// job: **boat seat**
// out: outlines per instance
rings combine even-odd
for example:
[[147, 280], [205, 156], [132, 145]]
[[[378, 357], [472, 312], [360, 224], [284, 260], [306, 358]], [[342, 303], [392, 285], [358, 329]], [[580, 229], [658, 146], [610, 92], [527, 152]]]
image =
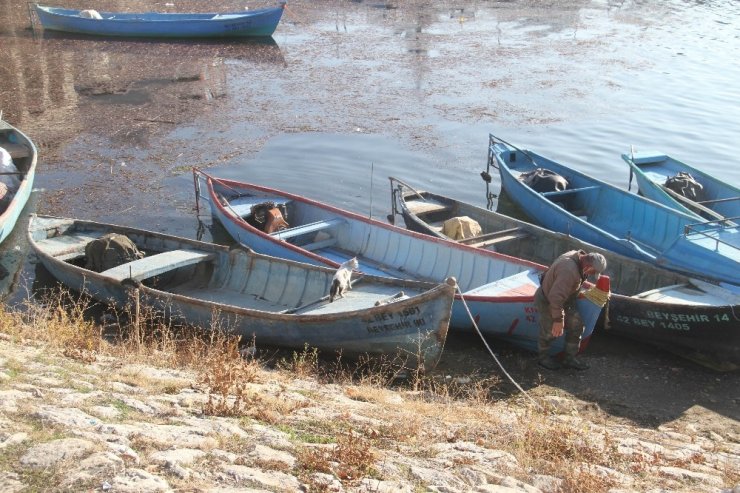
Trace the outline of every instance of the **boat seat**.
[[336, 227], [347, 222], [341, 218], [335, 218], [333, 219], [323, 220], [273, 232], [271, 236], [281, 239], [286, 239], [306, 234]]
[[542, 195], [546, 197], [554, 197], [572, 194], [583, 191], [596, 190], [601, 187], [597, 185], [593, 185], [591, 186], [583, 187], [579, 188], [569, 189], [558, 191], [547, 192], [543, 192]]
[[449, 206], [441, 203], [429, 201], [415, 200], [405, 202], [410, 212], [417, 215], [430, 214], [430, 213], [443, 212], [449, 211], [452, 209]]
[[337, 243], [337, 238], [331, 237], [326, 239], [318, 241], [313, 242], [305, 245], [300, 245], [300, 247], [306, 250], [311, 251], [319, 250], [325, 248], [333, 246]]
[[212, 259], [215, 254], [201, 251], [185, 250], [184, 249], [164, 252], [132, 261], [101, 272], [101, 275], [120, 281], [131, 278], [139, 281], [182, 267], [195, 264], [204, 261]]
[[661, 164], [668, 160], [668, 156], [660, 153], [652, 153], [646, 152], [640, 153], [638, 152], [631, 156], [631, 160], [638, 165], [657, 164]]
[[10, 155], [12, 159], [17, 159], [29, 157], [31, 156], [31, 151], [26, 145], [7, 142], [0, 143], [0, 147], [3, 147]]
[[519, 227], [515, 227], [487, 233], [473, 237], [460, 240], [457, 241], [459, 243], [474, 247], [481, 248], [512, 240], [525, 238], [531, 235]]
[[87, 244], [99, 238], [99, 235], [83, 234], [75, 234], [73, 235], [67, 235], [52, 237], [40, 240], [36, 242], [42, 251], [46, 252], [53, 257], [62, 261], [68, 261], [76, 258], [85, 256], [85, 248]]

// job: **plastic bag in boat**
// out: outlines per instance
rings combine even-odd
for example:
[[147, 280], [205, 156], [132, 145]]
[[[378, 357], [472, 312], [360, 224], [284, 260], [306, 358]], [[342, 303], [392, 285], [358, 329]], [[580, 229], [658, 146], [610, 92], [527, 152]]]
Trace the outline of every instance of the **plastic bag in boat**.
[[448, 219], [443, 224], [442, 233], [446, 236], [454, 240], [459, 240], [474, 237], [480, 235], [482, 230], [478, 222], [466, 216], [460, 216]]
[[[18, 170], [13, 162], [11, 154], [7, 150], [0, 146], [0, 174], [0, 182], [4, 183], [7, 187], [7, 191], [11, 193], [11, 196], [20, 187], [20, 181], [17, 174]], [[11, 174], [4, 174], [6, 173], [13, 173]]]

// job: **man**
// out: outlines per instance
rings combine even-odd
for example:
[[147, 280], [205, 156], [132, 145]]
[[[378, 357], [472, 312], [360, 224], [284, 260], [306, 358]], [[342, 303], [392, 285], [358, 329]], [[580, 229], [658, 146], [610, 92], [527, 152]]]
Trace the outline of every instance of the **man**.
[[[554, 261], [541, 280], [541, 285], [535, 293], [535, 305], [539, 313], [539, 324], [540, 328], [538, 344], [539, 358], [538, 363], [551, 371], [566, 367], [582, 371], [590, 367], [576, 358], [584, 328], [584, 324], [576, 308], [576, 299], [581, 286], [588, 276], [601, 274], [606, 268], [606, 259], [600, 253], [587, 253], [582, 250], [573, 250], [563, 254]], [[562, 363], [548, 353], [554, 339], [565, 333], [565, 356]]]

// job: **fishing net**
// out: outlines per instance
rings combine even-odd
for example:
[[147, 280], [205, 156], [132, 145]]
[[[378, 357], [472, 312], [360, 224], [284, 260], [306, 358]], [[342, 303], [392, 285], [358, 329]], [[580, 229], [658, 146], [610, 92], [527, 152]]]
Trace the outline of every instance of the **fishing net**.
[[110, 233], [88, 243], [85, 248], [86, 262], [86, 268], [96, 272], [100, 272], [144, 257], [144, 253], [138, 250], [136, 246], [127, 236], [113, 233]]
[[697, 181], [693, 177], [689, 172], [679, 172], [674, 176], [668, 177], [664, 185], [667, 188], [693, 201], [699, 201], [703, 200], [704, 196], [703, 186]]
[[526, 173], [522, 173], [519, 178], [522, 182], [537, 192], [541, 193], [545, 192], [560, 191], [567, 189], [569, 185], [568, 180], [562, 176], [548, 169], [542, 168], [538, 168]]

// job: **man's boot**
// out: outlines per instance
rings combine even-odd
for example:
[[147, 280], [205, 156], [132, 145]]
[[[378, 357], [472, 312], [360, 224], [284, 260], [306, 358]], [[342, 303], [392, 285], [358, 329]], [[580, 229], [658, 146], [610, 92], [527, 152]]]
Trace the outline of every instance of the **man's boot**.
[[539, 365], [549, 370], [558, 370], [562, 368], [561, 363], [553, 356], [544, 355], [539, 357], [538, 362]]

